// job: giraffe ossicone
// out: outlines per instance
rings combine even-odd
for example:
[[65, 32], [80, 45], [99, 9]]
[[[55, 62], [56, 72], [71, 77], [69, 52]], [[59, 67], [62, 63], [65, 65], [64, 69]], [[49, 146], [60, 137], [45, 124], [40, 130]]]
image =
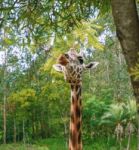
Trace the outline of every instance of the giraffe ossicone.
[[65, 73], [64, 74], [64, 77], [67, 82], [71, 83], [75, 83], [75, 84], [80, 82], [81, 80], [82, 82], [82, 72], [86, 70], [91, 68], [92, 69], [96, 67], [100, 63], [96, 62], [91, 62], [88, 64], [84, 64], [84, 61], [83, 56], [72, 48], [68, 51], [69, 52], [60, 55], [58, 59], [58, 64], [54, 64], [53, 67], [56, 71], [61, 72]]

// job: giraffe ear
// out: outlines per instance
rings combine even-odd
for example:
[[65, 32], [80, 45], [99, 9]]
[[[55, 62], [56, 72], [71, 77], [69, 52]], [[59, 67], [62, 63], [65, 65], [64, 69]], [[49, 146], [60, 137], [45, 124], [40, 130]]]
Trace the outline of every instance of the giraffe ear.
[[85, 65], [86, 70], [87, 69], [91, 69], [96, 68], [99, 63], [100, 62], [90, 62], [89, 64]]
[[63, 72], [63, 68], [61, 64], [54, 64], [53, 67], [56, 71], [61, 72]]

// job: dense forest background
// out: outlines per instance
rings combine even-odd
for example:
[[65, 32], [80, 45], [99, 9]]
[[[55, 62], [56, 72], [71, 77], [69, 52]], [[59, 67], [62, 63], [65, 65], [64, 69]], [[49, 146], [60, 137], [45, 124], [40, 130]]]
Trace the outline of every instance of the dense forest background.
[[[63, 10], [63, 14], [56, 10], [60, 8], [57, 1], [48, 2], [28, 1], [8, 1], [6, 0], [1, 2], [0, 12], [0, 89], [0, 143], [17, 143], [21, 142], [25, 144], [32, 144], [37, 143], [52, 146], [61, 144], [66, 149], [68, 140], [69, 128], [70, 89], [69, 84], [64, 81], [62, 74], [55, 72], [52, 66], [56, 61], [59, 54], [64, 53], [74, 46], [78, 51], [83, 50], [85, 57], [87, 63], [91, 60], [100, 62], [97, 68], [84, 73], [83, 78], [83, 136], [83, 140], [87, 150], [99, 150], [104, 149], [113, 150], [127, 148], [135, 149], [137, 142], [136, 138], [137, 132], [136, 109], [136, 104], [126, 64], [119, 41], [116, 36], [116, 31], [109, 4], [104, 4], [100, 11], [98, 7], [90, 7], [92, 14], [85, 14], [88, 16], [81, 16], [77, 17], [78, 13], [74, 11], [74, 5], [70, 5], [70, 11], [76, 13], [69, 17], [67, 12]], [[62, 21], [55, 17], [61, 15]], [[136, 76], [138, 79], [138, 72], [133, 72]], [[56, 150], [56, 147], [49, 150]], [[62, 150], [62, 147], [57, 149]]]

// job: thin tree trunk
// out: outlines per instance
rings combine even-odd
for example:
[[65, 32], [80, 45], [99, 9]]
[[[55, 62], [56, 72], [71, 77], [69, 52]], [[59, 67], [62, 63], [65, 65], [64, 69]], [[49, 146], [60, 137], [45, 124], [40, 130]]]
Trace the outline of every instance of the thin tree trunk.
[[68, 140], [67, 136], [68, 132], [67, 129], [67, 125], [68, 124], [64, 123], [64, 135], [66, 140], [65, 144], [67, 148], [68, 146]]
[[23, 138], [23, 142], [25, 145], [25, 123], [23, 118], [22, 126]]
[[4, 98], [3, 111], [3, 143], [6, 144], [6, 95], [4, 93]]
[[68, 133], [68, 129], [66, 121], [65, 121], [63, 116], [65, 115], [61, 114], [61, 119], [63, 123], [64, 127], [64, 137], [66, 140], [66, 144], [65, 144], [67, 148], [68, 144], [68, 136], [67, 138]]
[[16, 134], [17, 136], [16, 131], [16, 119], [14, 117], [14, 143], [16, 143]]
[[131, 133], [129, 133], [127, 146], [127, 150], [130, 150], [130, 145], [131, 137]]
[[105, 64], [106, 64], [106, 79], [108, 83], [110, 80], [109, 69], [109, 65], [107, 60]]
[[32, 139], [35, 139], [35, 123], [33, 118], [32, 121]]
[[20, 141], [20, 129], [18, 124], [17, 127], [17, 141]]
[[[4, 58], [5, 56], [4, 60], [5, 58], [4, 65], [4, 84], [3, 91], [4, 95], [3, 100], [3, 143], [6, 144], [6, 129], [7, 131], [6, 126], [6, 107], [7, 93], [6, 76], [7, 78], [7, 50], [5, 50], [5, 52], [4, 56], [5, 54]], [[5, 30], [4, 33], [4, 37], [2, 38], [5, 38]]]
[[137, 132], [138, 144], [137, 150], [139, 150], [139, 111], [138, 109], [137, 117], [137, 121], [138, 125]]
[[[41, 129], [41, 137], [42, 139], [46, 138], [46, 130], [48, 129], [48, 125], [47, 127], [44, 120], [44, 118], [41, 119], [43, 120], [40, 121]], [[42, 114], [42, 118], [44, 116]]]
[[[133, 87], [133, 91], [136, 99], [137, 107], [137, 114], [138, 124], [139, 122], [139, 79], [135, 80], [134, 81], [134, 76], [131, 76], [131, 69], [134, 69], [137, 64], [139, 64], [139, 23], [136, 6], [135, 0], [111, 0], [112, 11], [116, 27], [117, 35], [121, 45], [122, 49], [127, 65], [131, 80], [131, 83]], [[138, 129], [138, 150], [139, 150], [139, 128]], [[137, 125], [139, 126], [139, 124]]]

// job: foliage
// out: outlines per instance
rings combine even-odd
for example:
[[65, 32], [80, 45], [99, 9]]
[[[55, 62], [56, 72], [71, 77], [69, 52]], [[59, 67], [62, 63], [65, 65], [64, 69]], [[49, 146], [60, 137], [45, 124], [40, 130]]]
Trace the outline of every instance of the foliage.
[[105, 119], [108, 124], [113, 123], [116, 125], [119, 123], [121, 123], [124, 119], [124, 104], [123, 103], [121, 104], [111, 104], [108, 109], [108, 113], [107, 111], [102, 118], [102, 123], [106, 122], [104, 121]]
[[133, 67], [135, 68], [131, 68], [130, 72], [131, 76], [133, 76], [135, 81], [139, 79], [139, 64], [138, 63]]
[[[58, 149], [63, 150], [65, 150], [67, 147], [64, 140], [62, 139], [58, 139], [50, 138], [52, 139], [42, 140], [35, 142], [35, 144], [24, 144], [26, 145], [20, 144], [7, 144], [7, 147], [6, 145], [2, 145], [1, 144], [0, 149], [5, 150], [26, 150], [26, 149], [30, 150], [34, 149], [32, 150], [60, 150]], [[96, 139], [96, 141], [90, 141], [89, 145], [88, 143], [84, 143], [84, 149], [87, 150], [93, 150], [91, 149], [100, 150], [108, 150], [106, 149], [114, 150], [118, 150], [119, 148], [114, 139], [113, 140], [112, 136], [108, 142], [107, 139], [103, 137], [103, 138]], [[136, 143], [135, 136], [132, 141], [131, 146], [132, 150], [136, 150]], [[126, 148], [126, 143], [127, 139], [124, 139], [122, 142], [123, 147], [122, 147], [123, 149]]]
[[[28, 33], [36, 39], [41, 36], [37, 36], [46, 32], [49, 36], [52, 30], [57, 32], [62, 33], [69, 31], [76, 25], [80, 24], [78, 23], [84, 19], [88, 19], [90, 17], [95, 14], [95, 10], [99, 11], [98, 8], [100, 9], [101, 14], [109, 10], [109, 2], [108, 0], [102, 1], [95, 0], [91, 1], [80, 1], [76, 2], [72, 1], [71, 2], [67, 1], [49, 1], [51, 0], [45, 1], [40, 1], [38, 2], [37, 0], [28, 2], [26, 0], [25, 2], [19, 1], [10, 1], [2, 0], [1, 2], [2, 6], [0, 9], [2, 16], [1, 26], [2, 26], [6, 23], [4, 22], [10, 21], [12, 25], [13, 25], [20, 28], [21, 29], [25, 28], [31, 33]], [[44, 39], [44, 35], [40, 37]], [[11, 20], [8, 18], [12, 18]]]
[[[92, 22], [85, 22], [69, 34], [64, 35], [62, 38], [56, 37], [54, 46], [52, 50], [48, 52], [42, 51], [37, 52], [37, 46], [35, 50], [37, 55], [35, 59], [33, 53], [24, 47], [21, 56], [27, 61], [23, 62], [29, 66], [23, 69], [22, 70], [20, 57], [16, 57], [17, 61], [13, 60], [15, 56], [10, 55], [10, 51], [8, 51], [8, 59], [9, 61], [8, 66], [14, 66], [14, 70], [8, 73], [7, 80], [10, 81], [9, 90], [7, 97], [8, 126], [13, 123], [13, 120], [16, 119], [16, 126], [21, 130], [17, 135], [17, 139], [21, 140], [23, 132], [23, 120], [25, 125], [25, 134], [26, 142], [30, 142], [35, 139], [50, 137], [68, 137], [69, 110], [70, 100], [70, 93], [69, 86], [63, 79], [63, 75], [55, 72], [52, 68], [52, 64], [56, 63], [56, 59], [61, 52], [65, 52], [78, 39], [80, 43], [76, 45], [78, 50], [82, 48], [84, 41], [87, 35], [88, 42], [85, 46], [85, 51], [92, 46], [95, 48], [90, 50], [91, 55], [87, 56], [86, 62], [92, 59], [98, 60], [100, 63], [99, 67], [95, 70], [84, 74], [83, 79], [83, 107], [84, 105], [83, 114], [83, 136], [85, 140], [98, 137], [98, 136], [111, 134], [113, 130], [113, 125], [107, 124], [108, 126], [103, 127], [99, 124], [102, 122], [102, 117], [105, 113], [109, 113], [109, 105], [113, 106], [117, 106], [119, 102], [126, 103], [127, 99], [132, 96], [129, 84], [129, 79], [125, 70], [125, 63], [122, 59], [123, 57], [117, 43], [116, 38], [111, 38], [112, 34], [106, 36], [105, 43], [101, 44], [98, 39], [102, 32], [103, 25], [99, 26], [96, 21]], [[14, 126], [12, 125], [7, 134], [13, 133]], [[107, 121], [116, 124], [116, 118]], [[13, 138], [11, 135], [7, 141], [11, 141]], [[123, 115], [128, 118], [128, 113]], [[89, 31], [84, 34], [84, 33], [87, 29]], [[118, 53], [115, 49], [119, 49]], [[65, 35], [66, 40], [63, 39]], [[97, 36], [97, 30], [99, 33]]]
[[[65, 52], [71, 47], [74, 47], [78, 50], [84, 51], [85, 57], [85, 63], [92, 60], [100, 63], [96, 70], [90, 70], [83, 74], [83, 140], [86, 150], [96, 149], [101, 150], [109, 149], [114, 150], [119, 149], [114, 136], [114, 130], [119, 123], [125, 128], [131, 123], [136, 127], [135, 114], [136, 116], [136, 107], [131, 88], [129, 76], [126, 70], [126, 65], [119, 43], [115, 37], [115, 28], [113, 24], [111, 13], [104, 13], [109, 7], [109, 0], [101, 1], [96, 0], [90, 1], [39, 1], [35, 0], [31, 1], [2, 0], [0, 10], [0, 20], [1, 32], [0, 39], [1, 43], [0, 48], [0, 54], [6, 54], [4, 61], [0, 62], [0, 140], [2, 144], [3, 132], [3, 111], [4, 105], [3, 100], [5, 95], [6, 99], [7, 142], [23, 142], [24, 144], [35, 143], [32, 145], [1, 145], [0, 149], [24, 149], [37, 149], [64, 150], [68, 141], [70, 93], [70, 86], [63, 80], [63, 75], [54, 71], [51, 66], [56, 62], [58, 55]], [[137, 75], [138, 65], [132, 71], [133, 75]], [[125, 138], [122, 143], [124, 149], [128, 139]], [[133, 150], [136, 144], [134, 139], [132, 147]]]
[[127, 116], [128, 120], [129, 121], [134, 121], [135, 119], [137, 110], [136, 105], [136, 101], [135, 100], [131, 100], [127, 102], [126, 109], [126, 113], [128, 117]]

